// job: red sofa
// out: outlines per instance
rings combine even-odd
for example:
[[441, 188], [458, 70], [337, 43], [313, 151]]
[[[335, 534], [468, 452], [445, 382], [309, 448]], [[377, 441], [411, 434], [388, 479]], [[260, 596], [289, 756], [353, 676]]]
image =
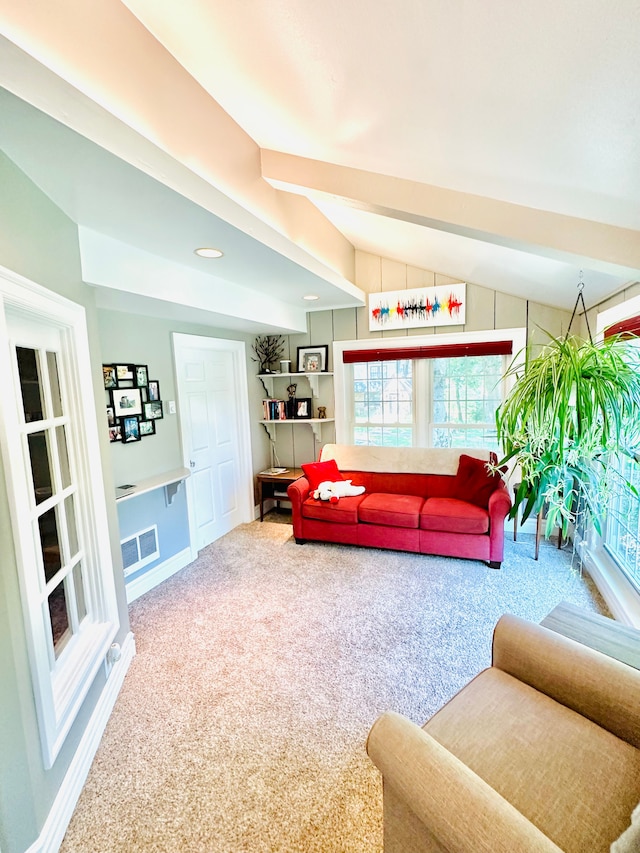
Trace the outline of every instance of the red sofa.
[[329, 444], [322, 447], [319, 462], [331, 464], [334, 459], [341, 476], [365, 487], [364, 495], [342, 498], [335, 504], [313, 499], [313, 490], [322, 479], [332, 479], [323, 467], [303, 465], [306, 475], [288, 486], [288, 495], [291, 501], [293, 529], [296, 542], [303, 544], [309, 540], [409, 551], [420, 553], [485, 560], [491, 568], [500, 568], [504, 550], [504, 523], [511, 506], [510, 495], [501, 477], [490, 475], [485, 466], [487, 460], [495, 461], [495, 455], [482, 449], [414, 448], [371, 447]]

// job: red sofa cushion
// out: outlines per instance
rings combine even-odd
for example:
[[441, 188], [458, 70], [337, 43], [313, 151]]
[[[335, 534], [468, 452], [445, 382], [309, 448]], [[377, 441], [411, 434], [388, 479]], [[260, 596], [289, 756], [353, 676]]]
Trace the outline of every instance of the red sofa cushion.
[[373, 493], [365, 496], [358, 509], [358, 517], [360, 522], [370, 523], [389, 526], [409, 528], [419, 528], [420, 511], [424, 502], [422, 497], [411, 495], [402, 495], [386, 493]]
[[469, 502], [484, 509], [488, 508], [489, 499], [502, 480], [498, 472], [492, 473], [488, 471], [484, 460], [461, 454], [459, 460], [459, 464], [455, 479], [454, 492], [455, 497], [461, 500]]
[[310, 491], [313, 492], [318, 489], [320, 484], [325, 481], [334, 482], [342, 481], [345, 479], [339, 470], [336, 461], [332, 459], [324, 462], [305, 463], [301, 466], [309, 483]]
[[489, 515], [487, 511], [466, 501], [452, 498], [429, 498], [425, 502], [420, 515], [420, 527], [426, 530], [456, 533], [477, 534], [486, 534], [489, 530]]
[[331, 503], [327, 501], [316, 500], [310, 497], [305, 500], [302, 505], [302, 516], [305, 518], [342, 524], [356, 524], [358, 521], [358, 506], [367, 495], [363, 494], [357, 496], [343, 497], [339, 499], [337, 503]]

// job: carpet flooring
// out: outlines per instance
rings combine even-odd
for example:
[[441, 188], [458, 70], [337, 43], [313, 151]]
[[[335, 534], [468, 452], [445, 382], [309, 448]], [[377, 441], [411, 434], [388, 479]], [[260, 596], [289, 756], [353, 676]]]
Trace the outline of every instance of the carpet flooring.
[[134, 603], [130, 612], [137, 650], [61, 848], [62, 853], [134, 853], [138, 851], [328, 853], [380, 853], [382, 846], [381, 781], [365, 753], [366, 734], [380, 712], [392, 708], [421, 724], [490, 661], [491, 632], [500, 615], [507, 611], [537, 622], [562, 599], [599, 613], [607, 610], [592, 583], [572, 568], [571, 554], [543, 542], [538, 563], [533, 560], [533, 537], [520, 535], [517, 542], [508, 541], [502, 570], [495, 572], [480, 562], [320, 544], [296, 545], [283, 515], [241, 526], [202, 551], [196, 561]]

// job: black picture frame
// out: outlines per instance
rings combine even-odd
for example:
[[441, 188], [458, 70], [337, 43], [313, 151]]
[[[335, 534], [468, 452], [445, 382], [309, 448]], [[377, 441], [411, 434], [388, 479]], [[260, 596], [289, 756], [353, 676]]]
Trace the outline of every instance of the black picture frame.
[[136, 415], [130, 415], [121, 418], [122, 432], [122, 443], [127, 444], [140, 441], [141, 439], [140, 426], [140, 418]]
[[103, 374], [103, 378], [104, 388], [108, 391], [117, 387], [117, 381], [116, 366], [113, 364], [102, 364]]
[[140, 389], [134, 388], [125, 388], [112, 389], [111, 393], [112, 403], [115, 417], [123, 418], [127, 416], [142, 415], [142, 406], [141, 393]]
[[135, 386], [139, 388], [147, 388], [149, 380], [148, 366], [140, 364], [134, 366], [134, 376]]
[[122, 440], [122, 433], [121, 426], [118, 422], [112, 426], [109, 426], [109, 439], [110, 443], [118, 442]]
[[107, 418], [109, 427], [113, 427], [116, 426], [116, 422], [114, 408], [112, 405], [106, 407]]
[[159, 380], [148, 380], [147, 391], [147, 396], [149, 402], [161, 400], [159, 385]]
[[163, 406], [162, 401], [158, 400], [150, 401], [144, 403], [144, 412], [143, 410], [144, 419], [149, 421], [161, 419], [164, 417], [163, 412]]
[[142, 438], [147, 436], [156, 434], [155, 420], [146, 420], [142, 419], [139, 424], [140, 428], [140, 434]]
[[133, 387], [134, 383], [134, 365], [130, 364], [115, 364], [117, 387], [122, 388]]
[[312, 398], [300, 398], [296, 397], [294, 401], [294, 412], [293, 417], [296, 419], [309, 419], [313, 417]]
[[297, 372], [302, 373], [314, 373], [327, 372], [328, 368], [328, 345], [318, 345], [314, 346], [297, 347]]

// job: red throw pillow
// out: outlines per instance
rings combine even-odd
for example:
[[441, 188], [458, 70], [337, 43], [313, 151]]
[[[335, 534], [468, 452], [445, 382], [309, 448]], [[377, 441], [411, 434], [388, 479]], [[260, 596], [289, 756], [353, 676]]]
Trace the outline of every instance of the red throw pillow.
[[310, 485], [310, 491], [315, 491], [321, 483], [326, 481], [335, 482], [343, 481], [344, 479], [337, 466], [335, 459], [322, 462], [308, 463], [301, 466]]
[[461, 453], [455, 481], [454, 493], [458, 499], [467, 501], [482, 508], [487, 509], [490, 496], [500, 484], [502, 478], [499, 472], [491, 473], [486, 466], [486, 461]]

